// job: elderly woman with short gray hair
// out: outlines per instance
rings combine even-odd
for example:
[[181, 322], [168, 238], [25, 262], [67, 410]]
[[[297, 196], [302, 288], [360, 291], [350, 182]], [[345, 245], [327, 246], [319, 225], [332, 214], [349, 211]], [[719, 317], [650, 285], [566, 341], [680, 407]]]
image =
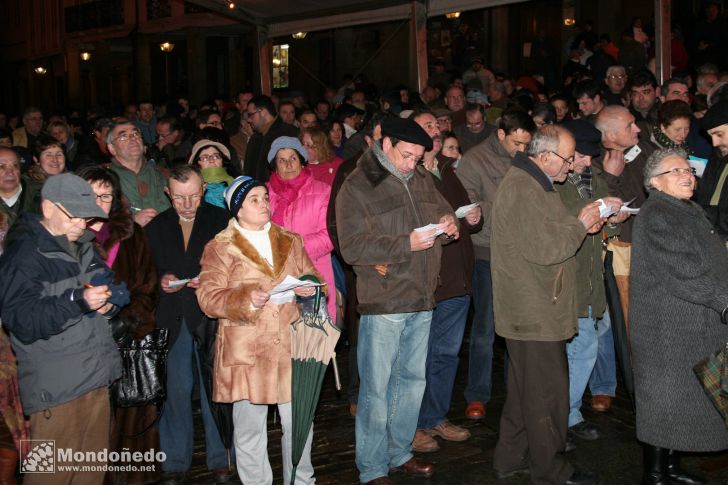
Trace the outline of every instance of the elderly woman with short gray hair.
[[654, 152], [646, 162], [644, 183], [649, 192], [649, 198], [643, 205], [634, 225], [631, 282], [630, 329], [635, 386], [637, 439], [644, 443], [644, 465], [643, 484], [663, 484], [672, 483], [701, 484], [707, 482], [684, 471], [679, 464], [678, 451], [709, 452], [728, 448], [728, 430], [693, 373], [692, 367], [706, 356], [714, 352], [728, 341], [728, 328], [723, 322], [728, 311], [728, 256], [725, 245], [705, 216], [701, 207], [690, 200], [696, 187], [695, 170], [688, 164], [686, 151], [678, 149], [662, 149]]

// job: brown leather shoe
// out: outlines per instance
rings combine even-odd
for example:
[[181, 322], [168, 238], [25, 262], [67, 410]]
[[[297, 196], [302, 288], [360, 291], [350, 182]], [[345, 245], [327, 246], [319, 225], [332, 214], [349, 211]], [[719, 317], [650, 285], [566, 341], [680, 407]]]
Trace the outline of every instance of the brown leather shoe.
[[357, 403], [351, 403], [349, 408], [349, 412], [352, 417], [356, 417], [357, 411], [358, 406]]
[[385, 476], [386, 477], [379, 477], [367, 482], [365, 482], [361, 485], [395, 485], [395, 482], [389, 478]]
[[599, 412], [604, 412], [608, 411], [611, 407], [613, 398], [607, 395], [592, 395], [591, 405], [593, 410]]
[[403, 464], [391, 470], [394, 472], [403, 472], [406, 474], [419, 477], [427, 478], [431, 476], [435, 473], [435, 466], [433, 463], [425, 461], [416, 457], [414, 457]]
[[471, 434], [467, 429], [453, 424], [446, 420], [433, 428], [425, 431], [432, 436], [439, 436], [445, 440], [456, 442], [464, 441], [470, 438]]
[[417, 452], [424, 453], [434, 452], [439, 450], [439, 445], [435, 439], [425, 430], [417, 429], [412, 445], [412, 449]]
[[469, 402], [466, 409], [466, 418], [474, 420], [479, 420], [484, 419], [485, 415], [485, 407], [483, 403], [478, 401]]

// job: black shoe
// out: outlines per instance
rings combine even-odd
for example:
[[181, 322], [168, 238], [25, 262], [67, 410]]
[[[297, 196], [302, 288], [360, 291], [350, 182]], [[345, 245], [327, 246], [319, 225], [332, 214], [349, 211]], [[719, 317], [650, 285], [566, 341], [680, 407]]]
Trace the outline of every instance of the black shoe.
[[584, 421], [568, 428], [568, 434], [584, 440], [591, 441], [595, 440], [599, 438], [599, 432], [597, 427]]
[[528, 464], [521, 465], [522, 466], [505, 471], [495, 470], [494, 471], [497, 480], [503, 480], [517, 475], [526, 474], [530, 474], [530, 470]]
[[163, 472], [161, 478], [160, 485], [179, 485], [184, 483], [185, 479], [185, 472]]
[[673, 484], [692, 485], [707, 485], [708, 481], [701, 477], [691, 474], [680, 467], [680, 458], [679, 453], [673, 450], [669, 450], [668, 455], [668, 465], [667, 470], [669, 479]]
[[567, 434], [567, 436], [565, 448], [564, 453], [568, 453], [575, 450], [576, 449], [576, 445], [572, 437]]
[[644, 444], [644, 473], [642, 479], [642, 485], [670, 485], [671, 481], [668, 475], [668, 449], [656, 447], [648, 444]]
[[597, 485], [599, 482], [598, 476], [595, 473], [578, 469], [577, 467], [569, 479], [565, 483], [565, 485]]

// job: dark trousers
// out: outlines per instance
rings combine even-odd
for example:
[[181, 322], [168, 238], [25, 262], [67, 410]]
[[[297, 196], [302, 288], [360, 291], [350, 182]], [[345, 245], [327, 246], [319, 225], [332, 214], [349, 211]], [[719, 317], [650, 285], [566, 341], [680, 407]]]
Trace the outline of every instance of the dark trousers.
[[564, 341], [550, 342], [522, 341], [506, 339], [509, 358], [509, 367], [507, 383], [507, 396], [500, 422], [499, 438], [494, 455], [494, 469], [504, 472], [530, 465], [532, 484], [562, 484], [572, 475], [573, 468], [564, 457], [568, 422], [569, 400], [568, 368]]

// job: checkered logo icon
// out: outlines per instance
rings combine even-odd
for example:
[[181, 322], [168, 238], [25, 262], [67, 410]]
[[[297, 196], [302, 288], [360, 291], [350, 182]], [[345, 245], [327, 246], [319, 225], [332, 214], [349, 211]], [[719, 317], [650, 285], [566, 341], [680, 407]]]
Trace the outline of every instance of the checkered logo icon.
[[21, 473], [55, 473], [55, 440], [20, 440], [20, 469]]

